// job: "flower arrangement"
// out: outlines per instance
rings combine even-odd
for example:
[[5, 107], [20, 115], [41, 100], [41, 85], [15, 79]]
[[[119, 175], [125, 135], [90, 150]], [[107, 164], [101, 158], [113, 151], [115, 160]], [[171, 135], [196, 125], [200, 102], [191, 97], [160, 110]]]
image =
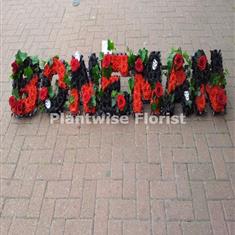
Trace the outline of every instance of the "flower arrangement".
[[225, 88], [226, 86], [226, 77], [228, 73], [227, 71], [224, 71], [223, 67], [223, 63], [221, 51], [216, 50], [212, 50], [214, 51], [211, 51], [211, 72], [208, 83], [206, 86], [206, 91], [208, 95], [210, 103], [211, 108], [212, 108], [214, 114], [218, 113], [225, 112], [227, 103], [227, 96]]
[[[63, 112], [65, 103], [67, 99], [68, 89], [71, 84], [71, 82], [69, 78], [70, 74], [69, 73], [69, 65], [64, 61], [60, 60], [58, 56], [56, 56], [52, 58], [47, 62], [45, 64], [39, 86], [39, 98], [41, 105], [42, 103], [41, 109], [44, 110], [49, 113], [59, 113]], [[55, 84], [53, 87], [52, 80], [54, 76], [54, 75], [58, 75], [58, 79], [56, 79]]]
[[[180, 103], [184, 114], [189, 115], [194, 111], [200, 115], [204, 113], [206, 109], [207, 97], [214, 114], [219, 113], [225, 113], [228, 100], [226, 90], [226, 77], [228, 73], [223, 67], [223, 61], [221, 51], [215, 50], [211, 51], [211, 65], [208, 60], [203, 50], [198, 50], [190, 59], [187, 53], [180, 49], [172, 49], [167, 58], [167, 66], [162, 65], [160, 52], [153, 51], [149, 55], [147, 49], [140, 49], [136, 55], [129, 48], [127, 54], [114, 54], [115, 46], [113, 42], [108, 40], [106, 53], [100, 53], [99, 59], [94, 52], [89, 58], [89, 65], [87, 69], [82, 55], [78, 51], [73, 55], [69, 64], [55, 56], [46, 62], [40, 61], [37, 57], [29, 56], [25, 52], [18, 51], [12, 64], [12, 94], [9, 98], [9, 103], [12, 113], [17, 117], [25, 117], [32, 116], [38, 109], [50, 113], [60, 113], [64, 111], [66, 106], [74, 117], [82, 111], [79, 104], [83, 105], [83, 109], [84, 113], [92, 115], [126, 115], [139, 113], [143, 112], [144, 104], [150, 102], [151, 114], [156, 115], [174, 115], [175, 103]], [[130, 76], [128, 81], [129, 91], [121, 91], [121, 87], [120, 76]], [[166, 73], [167, 79], [165, 92], [162, 85], [162, 75], [164, 70], [168, 70]], [[192, 78], [191, 75], [191, 61], [192, 63]]]
[[114, 90], [111, 95], [112, 99], [112, 107], [114, 111], [113, 110], [113, 114], [120, 115], [118, 116], [125, 115], [130, 115], [131, 109], [130, 98], [130, 94], [127, 92], [126, 91], [122, 92], [118, 92]]
[[147, 81], [151, 88], [151, 98], [150, 102], [151, 106], [151, 113], [154, 115], [159, 115], [160, 113], [161, 107], [163, 103], [162, 100], [163, 95], [162, 78], [162, 69], [161, 56], [160, 52], [158, 52], [154, 51], [150, 53], [147, 64], [146, 63], [145, 74], [145, 80]]
[[39, 63], [39, 59], [36, 57], [28, 56], [28, 54], [23, 52], [19, 50], [15, 57], [15, 61], [11, 65], [12, 69], [12, 73], [10, 77], [12, 80], [12, 94], [9, 98], [9, 103], [12, 112], [15, 116], [19, 117], [23, 117], [32, 116], [37, 110], [38, 89], [37, 88], [39, 77], [40, 70]]
[[130, 70], [134, 77], [134, 79], [129, 80], [129, 88], [131, 83], [132, 85], [131, 90], [133, 94], [133, 100], [132, 104], [134, 113], [139, 113], [143, 112], [143, 101], [148, 103], [149, 101], [150, 103], [151, 96], [152, 90], [151, 92], [151, 87], [150, 83], [146, 80], [144, 78], [145, 67], [147, 63], [148, 59], [148, 50], [144, 48], [139, 50], [137, 55], [134, 54], [133, 51], [128, 49], [128, 62]]
[[119, 72], [123, 75], [127, 74], [128, 72], [127, 56], [125, 55], [119, 55], [113, 54], [115, 47], [114, 43], [110, 40], [108, 40], [108, 46], [107, 51], [110, 51], [106, 54], [105, 55], [102, 51], [100, 54], [101, 68], [101, 81], [100, 88], [98, 93], [99, 113], [101, 115], [103, 114], [108, 115], [106, 114], [111, 115], [115, 114], [114, 106], [112, 104], [112, 93], [113, 91], [118, 92], [120, 92], [121, 88], [120, 78], [119, 74], [116, 73]]
[[194, 100], [194, 104], [196, 113], [200, 115], [201, 115], [205, 112], [206, 104], [206, 91], [205, 87], [208, 82], [208, 81], [210, 74], [210, 70], [208, 61], [204, 51], [202, 50], [198, 50], [194, 55], [192, 58], [192, 78], [190, 82], [190, 88], [192, 96]]
[[[181, 50], [181, 48], [177, 49], [173, 48], [167, 58], [167, 82], [166, 91], [167, 89], [166, 95], [170, 96], [171, 97], [166, 100], [170, 100], [174, 103], [181, 103], [183, 111], [183, 113], [187, 116], [191, 114], [192, 112], [192, 103], [190, 91], [189, 86], [189, 82], [187, 78], [189, 78], [190, 74], [191, 61], [187, 52]], [[169, 113], [173, 113], [172, 109]], [[173, 104], [172, 106], [168, 106], [170, 107], [173, 108]]]

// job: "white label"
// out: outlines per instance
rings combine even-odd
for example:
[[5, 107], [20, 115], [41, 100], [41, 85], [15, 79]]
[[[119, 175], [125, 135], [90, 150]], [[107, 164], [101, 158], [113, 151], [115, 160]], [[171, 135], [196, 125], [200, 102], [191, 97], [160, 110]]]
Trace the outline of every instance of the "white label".
[[48, 98], [45, 102], [45, 107], [48, 109], [52, 108], [51, 107], [51, 102]]
[[79, 61], [80, 61], [81, 55], [82, 54], [78, 51], [76, 51], [74, 55], [75, 58]]

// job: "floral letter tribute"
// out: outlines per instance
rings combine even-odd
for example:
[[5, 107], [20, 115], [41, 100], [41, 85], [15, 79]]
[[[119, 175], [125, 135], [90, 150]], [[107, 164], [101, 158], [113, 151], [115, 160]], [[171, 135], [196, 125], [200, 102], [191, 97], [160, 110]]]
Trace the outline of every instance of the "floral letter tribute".
[[[17, 118], [29, 117], [35, 114], [37, 110], [44, 111], [48, 113], [61, 113], [67, 110], [73, 117], [83, 112], [89, 115], [116, 115], [120, 116], [141, 113], [144, 111], [145, 104], [150, 104], [151, 111], [151, 115], [173, 115], [175, 110], [175, 104], [180, 103], [184, 114], [189, 117], [193, 112], [198, 115], [202, 115], [206, 112], [207, 99], [212, 110], [213, 114], [225, 113], [227, 104], [226, 81], [226, 77], [228, 73], [223, 67], [223, 62], [221, 50], [215, 50], [211, 51], [211, 62], [210, 64], [203, 50], [199, 50], [191, 57], [185, 52], [180, 49], [172, 49], [167, 58], [167, 66], [162, 65], [161, 56], [160, 51], [154, 51], [149, 54], [147, 48], [140, 49], [136, 55], [132, 50], [128, 49], [127, 54], [114, 53], [116, 49], [114, 43], [110, 40], [106, 40], [107, 46], [105, 51], [101, 52], [99, 58], [94, 53], [90, 55], [87, 69], [82, 55], [77, 51], [72, 57], [70, 63], [64, 61], [55, 56], [46, 62], [40, 60], [34, 56], [30, 56], [22, 51], [18, 51], [14, 61], [11, 65], [12, 69], [11, 80], [12, 78], [12, 94], [9, 98], [9, 104], [12, 112]], [[128, 90], [123, 90], [121, 80], [128, 76]], [[162, 86], [164, 74], [167, 78], [165, 92]]]

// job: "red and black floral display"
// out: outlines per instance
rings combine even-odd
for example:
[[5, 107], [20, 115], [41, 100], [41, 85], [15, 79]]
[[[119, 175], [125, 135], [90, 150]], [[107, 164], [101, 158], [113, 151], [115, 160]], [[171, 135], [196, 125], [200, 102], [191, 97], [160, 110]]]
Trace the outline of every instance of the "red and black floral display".
[[206, 87], [206, 91], [209, 99], [210, 105], [214, 113], [215, 114], [220, 113], [224, 113], [226, 110], [227, 100], [227, 96], [225, 88], [226, 86], [226, 80], [225, 78], [227, 74], [227, 71], [224, 71], [223, 67], [222, 56], [221, 51], [215, 50], [211, 52], [211, 72], [208, 83], [207, 83]]
[[192, 58], [192, 78], [190, 83], [191, 93], [194, 100], [194, 104], [195, 112], [200, 115], [204, 113], [206, 108], [206, 85], [208, 81], [210, 74], [210, 70], [208, 61], [204, 51], [202, 50], [198, 50]]
[[11, 65], [12, 69], [12, 73], [11, 77], [12, 81], [12, 94], [9, 98], [9, 103], [12, 113], [18, 117], [23, 117], [32, 116], [37, 110], [38, 90], [37, 85], [38, 87], [39, 75], [40, 74], [39, 59], [36, 57], [31, 57], [27, 55], [27, 53], [22, 52], [18, 51], [15, 57], [15, 61]]
[[[39, 86], [39, 100], [42, 105], [41, 104], [41, 109], [46, 110], [46, 112], [51, 113], [59, 113], [63, 112], [65, 103], [66, 103], [70, 81], [68, 69], [68, 64], [64, 61], [60, 60], [58, 56], [52, 58], [45, 64], [43, 72], [41, 78]], [[53, 76], [54, 78], [56, 74], [59, 78], [55, 80], [53, 84]]]
[[[180, 103], [184, 114], [189, 115], [194, 112], [200, 115], [205, 113], [208, 100], [213, 113], [225, 113], [228, 100], [225, 88], [227, 72], [223, 67], [223, 63], [221, 51], [215, 50], [211, 51], [211, 63], [209, 63], [204, 50], [199, 50], [190, 58], [187, 53], [179, 49], [173, 49], [167, 58], [167, 66], [162, 65], [160, 51], [154, 51], [149, 54], [147, 49], [140, 49], [136, 55], [129, 48], [127, 54], [117, 54], [113, 53], [115, 46], [110, 40], [107, 54], [100, 53], [100, 59], [94, 53], [90, 55], [87, 69], [82, 55], [77, 51], [68, 63], [62, 60], [57, 55], [46, 62], [40, 61], [37, 57], [29, 56], [25, 53], [18, 51], [14, 61], [11, 65], [12, 69], [11, 80], [12, 78], [12, 94], [9, 98], [9, 103], [12, 113], [18, 117], [25, 117], [32, 116], [37, 110], [44, 111], [48, 113], [60, 113], [67, 110], [71, 115], [75, 116], [83, 112], [90, 115], [126, 115], [143, 113], [145, 104], [150, 104], [152, 115], [174, 115], [175, 104]], [[122, 90], [121, 81], [124, 77], [129, 77], [128, 82], [128, 91]], [[162, 78], [166, 74], [167, 82], [165, 91], [163, 88]]]

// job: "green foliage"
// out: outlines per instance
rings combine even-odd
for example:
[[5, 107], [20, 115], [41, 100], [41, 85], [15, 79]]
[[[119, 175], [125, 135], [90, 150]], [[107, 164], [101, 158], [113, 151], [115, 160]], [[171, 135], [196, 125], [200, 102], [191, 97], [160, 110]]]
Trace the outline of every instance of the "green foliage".
[[116, 103], [116, 99], [114, 98], [113, 97], [111, 101], [112, 103], [111, 102], [112, 107], [115, 107]]
[[152, 111], [156, 111], [157, 109], [157, 104], [156, 103], [152, 103], [151, 105], [151, 109]]
[[127, 48], [128, 59], [128, 63], [129, 67], [133, 68], [135, 63], [136, 57], [131, 49]]
[[93, 95], [91, 98], [91, 105], [92, 107], [96, 107], [96, 96]]
[[21, 65], [25, 60], [28, 56], [27, 53], [25, 53], [20, 50], [19, 50], [16, 55], [16, 60], [17, 64]]
[[99, 60], [102, 61], [104, 57], [104, 53], [102, 52], [100, 52], [99, 55]]
[[33, 66], [34, 65], [39, 64], [39, 58], [36, 56], [32, 56], [30, 57], [32, 61]]
[[132, 76], [128, 81], [128, 87], [130, 92], [132, 92], [134, 88], [134, 80]]
[[117, 96], [118, 92], [115, 90], [113, 90], [111, 94], [111, 97], [114, 98]]
[[108, 50], [111, 51], [116, 50], [114, 42], [112, 40], [108, 39]]
[[144, 64], [146, 64], [148, 60], [148, 50], [145, 48], [141, 49], [139, 49], [138, 53]]
[[69, 103], [69, 104], [73, 104], [75, 100], [74, 97], [75, 96], [69, 96], [69, 101], [68, 99]]
[[67, 73], [66, 75], [65, 73], [64, 77], [64, 81], [67, 85], [69, 88], [71, 85], [71, 81]]
[[110, 67], [108, 68], [102, 68], [102, 74], [104, 77], [109, 78], [111, 76], [112, 72], [112, 68]]
[[32, 68], [30, 67], [26, 67], [24, 70], [24, 75], [26, 76], [27, 80], [30, 80], [32, 78], [33, 72]]
[[100, 70], [98, 65], [95, 65], [92, 69], [92, 76], [94, 79], [96, 85], [100, 84], [99, 83], [99, 81], [101, 77]]
[[12, 90], [12, 96], [14, 96], [17, 100], [21, 98], [20, 97], [19, 92], [17, 88], [16, 88]]
[[49, 87], [48, 88], [48, 93], [50, 98], [53, 98], [55, 96], [52, 86], [51, 86]]

